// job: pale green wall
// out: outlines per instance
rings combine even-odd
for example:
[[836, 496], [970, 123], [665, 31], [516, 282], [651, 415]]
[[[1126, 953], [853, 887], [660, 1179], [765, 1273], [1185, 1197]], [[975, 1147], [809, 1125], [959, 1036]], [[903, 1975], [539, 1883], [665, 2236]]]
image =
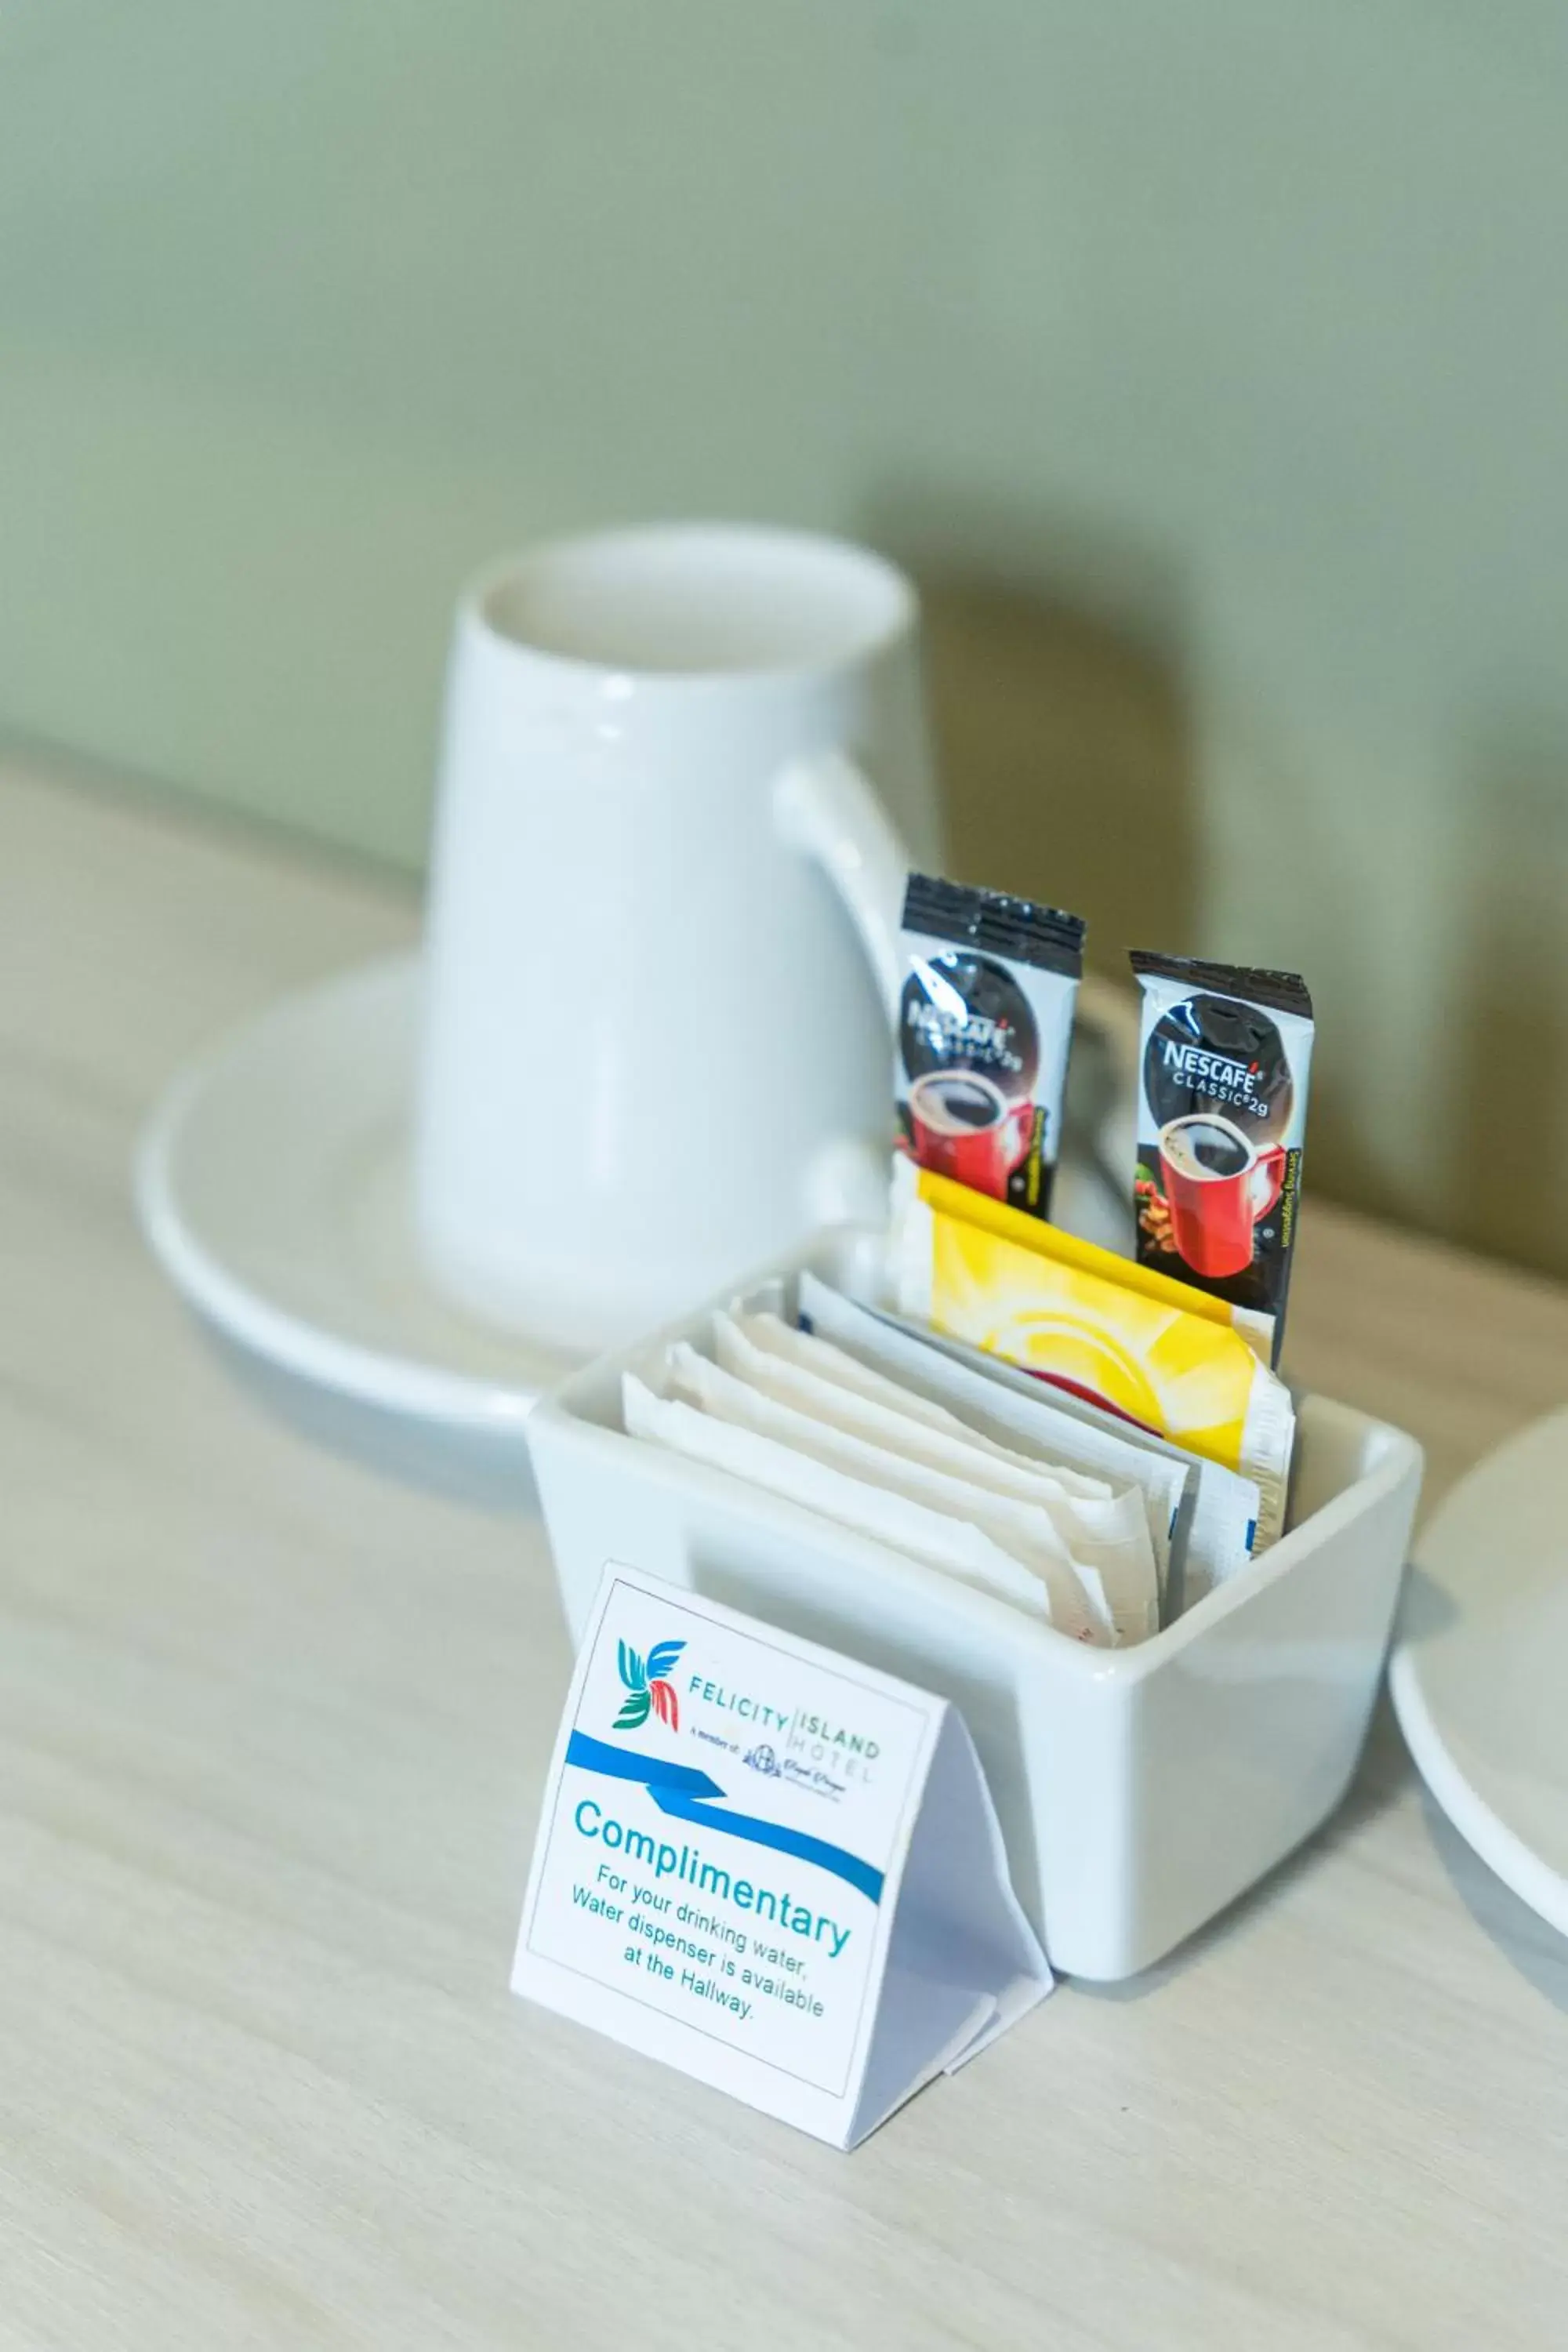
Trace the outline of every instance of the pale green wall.
[[917, 564], [928, 586], [959, 864], [1085, 906], [1104, 951], [1128, 935], [1300, 964], [1319, 992], [1325, 1029], [1312, 1167], [1321, 1184], [1565, 1267], [1554, 1202], [1568, 1082], [1568, 565], [1567, 40], [1549, 0], [13, 0], [0, 16], [0, 722], [405, 860], [421, 853], [447, 609], [476, 559], [543, 530], [616, 516], [763, 513], [867, 533]]

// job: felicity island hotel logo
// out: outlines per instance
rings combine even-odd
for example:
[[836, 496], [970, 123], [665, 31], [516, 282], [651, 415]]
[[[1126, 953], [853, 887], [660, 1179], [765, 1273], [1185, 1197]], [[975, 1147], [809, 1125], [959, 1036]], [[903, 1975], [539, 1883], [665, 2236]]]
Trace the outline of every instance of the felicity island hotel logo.
[[613, 1724], [616, 1730], [636, 1730], [646, 1723], [651, 1712], [672, 1730], [680, 1728], [677, 1691], [668, 1675], [686, 1645], [685, 1640], [664, 1641], [649, 1650], [646, 1659], [623, 1640], [616, 1643], [619, 1676], [627, 1694]]

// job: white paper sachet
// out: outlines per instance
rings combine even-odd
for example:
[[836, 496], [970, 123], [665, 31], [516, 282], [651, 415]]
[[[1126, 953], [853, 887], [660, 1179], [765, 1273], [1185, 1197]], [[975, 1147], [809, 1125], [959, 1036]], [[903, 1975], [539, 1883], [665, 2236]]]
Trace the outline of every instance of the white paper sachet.
[[[1076, 1568], [1095, 1570], [1109, 1601], [1119, 1642], [1129, 1644], [1148, 1638], [1159, 1626], [1159, 1586], [1153, 1546], [1141, 1493], [1131, 1485], [1118, 1496], [1104, 1487], [1090, 1495], [1075, 1494], [1050, 1466], [980, 1440], [954, 1417], [942, 1413], [944, 1427], [905, 1412], [906, 1394], [891, 1382], [879, 1383], [891, 1402], [851, 1389], [775, 1347], [778, 1339], [795, 1339], [818, 1351], [817, 1362], [839, 1351], [790, 1329], [773, 1315], [733, 1317], [718, 1312], [713, 1318], [715, 1351], [720, 1368], [784, 1405], [919, 1465], [967, 1482], [987, 1495], [1044, 1510]], [[758, 1344], [753, 1332], [774, 1339], [774, 1350]]]
[[[870, 1402], [883, 1405], [1009, 1460], [1029, 1462], [1030, 1458], [900, 1379], [883, 1372], [816, 1332], [792, 1325], [772, 1308], [742, 1307], [732, 1308], [731, 1319], [752, 1346]], [[1110, 1478], [1086, 1475], [1037, 1451], [1030, 1466], [1047, 1466], [1069, 1494], [1106, 1500], [1116, 1489]]]
[[1142, 1497], [1167, 1622], [1180, 1601], [1182, 1571], [1199, 1469], [1190, 1457], [1089, 1407], [1080, 1420], [1075, 1402], [1024, 1373], [935, 1334], [921, 1334], [841, 1293], [807, 1271], [799, 1276], [798, 1310], [812, 1328], [799, 1333], [801, 1340], [828, 1346], [840, 1360], [856, 1362], [868, 1379], [879, 1378], [975, 1432], [976, 1442], [995, 1442], [1001, 1450], [1046, 1463], [1058, 1476], [1069, 1469], [1113, 1492], [1134, 1488]]
[[927, 1355], [933, 1352], [958, 1370], [1034, 1409], [1047, 1393], [1055, 1411], [1151, 1455], [1189, 1466], [1194, 1479], [1190, 1522], [1179, 1580], [1173, 1568], [1178, 1613], [1248, 1568], [1257, 1554], [1261, 1498], [1257, 1482], [1163, 1438], [1067, 1391], [1045, 1386], [1038, 1379], [996, 1357], [877, 1310], [870, 1318]]
[[1051, 1622], [1069, 1637], [1109, 1647], [1116, 1644], [1114, 1616], [1097, 1570], [1074, 1559], [1044, 1508], [997, 1496], [956, 1475], [936, 1470], [776, 1401], [713, 1363], [686, 1342], [675, 1342], [666, 1353], [667, 1375], [674, 1393], [714, 1419], [729, 1422], [862, 1483], [917, 1503], [953, 1522], [975, 1527], [1046, 1583]]
[[1051, 1622], [1048, 1592], [1042, 1580], [979, 1529], [847, 1475], [776, 1442], [713, 1417], [681, 1401], [659, 1398], [633, 1374], [623, 1374], [623, 1417], [627, 1434], [713, 1468], [803, 1507], [858, 1534], [875, 1538], [929, 1568], [948, 1574], [1044, 1622]]

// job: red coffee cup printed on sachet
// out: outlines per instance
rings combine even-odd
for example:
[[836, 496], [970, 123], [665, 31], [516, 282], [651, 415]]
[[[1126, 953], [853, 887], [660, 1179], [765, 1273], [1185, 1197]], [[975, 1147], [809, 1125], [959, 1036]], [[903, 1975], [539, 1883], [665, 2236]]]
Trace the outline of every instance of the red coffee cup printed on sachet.
[[1160, 1167], [1176, 1252], [1193, 1272], [1206, 1277], [1230, 1276], [1246, 1271], [1253, 1262], [1256, 1227], [1280, 1199], [1287, 1154], [1274, 1143], [1259, 1150], [1227, 1119], [1200, 1113], [1170, 1121], [1159, 1138]]
[[914, 1081], [910, 1089], [909, 1105], [914, 1156], [921, 1165], [999, 1200], [1006, 1197], [1009, 1181], [1027, 1152], [1034, 1127], [1035, 1107], [1031, 1099], [1011, 1103], [995, 1081], [978, 1072], [953, 1068], [932, 1071]]

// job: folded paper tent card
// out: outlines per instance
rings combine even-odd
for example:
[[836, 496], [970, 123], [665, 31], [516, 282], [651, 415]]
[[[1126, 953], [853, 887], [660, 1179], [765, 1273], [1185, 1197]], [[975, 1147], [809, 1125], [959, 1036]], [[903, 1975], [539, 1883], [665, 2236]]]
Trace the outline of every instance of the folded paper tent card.
[[994, 1811], [965, 1726], [947, 1701], [634, 1569], [606, 1567], [568, 1696], [548, 1779], [511, 1980], [513, 1990], [844, 2148], [854, 2145], [938, 2073], [955, 2070], [1034, 2006], [1052, 1985], [1045, 1956], [1012, 1894]]

